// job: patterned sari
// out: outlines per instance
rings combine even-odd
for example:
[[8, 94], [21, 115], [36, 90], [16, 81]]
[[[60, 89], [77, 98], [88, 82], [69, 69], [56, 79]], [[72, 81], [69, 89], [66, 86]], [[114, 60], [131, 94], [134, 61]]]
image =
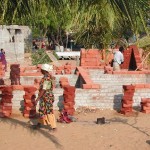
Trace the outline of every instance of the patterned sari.
[[39, 102], [39, 114], [40, 118], [39, 119], [39, 123], [41, 123], [45, 125], [51, 125], [52, 128], [56, 128], [56, 124], [55, 117], [53, 113], [53, 104], [54, 100], [53, 87], [53, 80], [51, 76], [50, 75], [46, 75], [41, 79], [39, 92], [44, 89], [46, 91], [42, 97], [41, 98]]

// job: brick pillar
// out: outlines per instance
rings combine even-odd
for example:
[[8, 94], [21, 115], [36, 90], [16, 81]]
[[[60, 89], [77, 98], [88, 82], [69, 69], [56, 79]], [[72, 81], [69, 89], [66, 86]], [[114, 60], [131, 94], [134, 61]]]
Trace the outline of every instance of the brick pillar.
[[122, 101], [122, 107], [120, 113], [125, 114], [125, 115], [132, 114], [133, 110], [132, 107], [133, 101], [133, 97], [135, 90], [135, 86], [131, 85], [123, 85], [124, 93], [124, 95]]
[[74, 98], [75, 100], [75, 87], [73, 86], [66, 86], [65, 85], [63, 94], [64, 100], [64, 112], [65, 110], [68, 114], [73, 115], [75, 111], [74, 107], [75, 103]]
[[11, 85], [20, 85], [20, 64], [12, 64], [10, 67], [10, 75]]
[[2, 86], [4, 87], [0, 87], [1, 92], [2, 90], [1, 98], [2, 98], [0, 102], [0, 117], [10, 117], [12, 113], [12, 97], [13, 99], [12, 90], [13, 92], [12, 86]]
[[36, 98], [35, 91], [38, 90], [34, 87], [30, 86], [26, 86], [24, 87], [25, 95], [23, 96], [24, 98], [24, 107], [23, 116], [27, 118], [32, 118], [36, 117], [36, 113], [35, 98]]
[[150, 111], [150, 98], [142, 98], [141, 101], [141, 112], [146, 113], [148, 113], [149, 115]]

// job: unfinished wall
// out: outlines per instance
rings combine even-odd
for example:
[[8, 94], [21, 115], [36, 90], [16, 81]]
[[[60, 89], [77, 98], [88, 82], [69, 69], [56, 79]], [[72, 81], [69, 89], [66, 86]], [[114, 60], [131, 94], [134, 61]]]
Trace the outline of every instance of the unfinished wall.
[[141, 62], [141, 59], [139, 51], [137, 46], [136, 45], [132, 45], [130, 46], [126, 49], [125, 50], [123, 54], [124, 54], [124, 62], [121, 66], [122, 69], [135, 70], [136, 70], [137, 66], [138, 68]]
[[[84, 87], [80, 84], [81, 88], [76, 88], [75, 99], [75, 108], [82, 106], [99, 108], [106, 109], [104, 108], [115, 109], [119, 109], [121, 105], [121, 101], [123, 96], [123, 90], [122, 85], [126, 85], [135, 84], [137, 85], [136, 88], [133, 99], [134, 101], [133, 106], [140, 106], [141, 97], [142, 98], [149, 98], [150, 96], [150, 74], [104, 74], [104, 70], [94, 69], [89, 69], [91, 70], [87, 70], [91, 80], [92, 80], [93, 84], [98, 85], [100, 85], [100, 88], [96, 88], [96, 89], [89, 88], [83, 89]], [[54, 105], [54, 109], [58, 110], [60, 106], [63, 99], [63, 89], [58, 86], [54, 90], [55, 100]], [[17, 90], [12, 93], [14, 94], [13, 101], [13, 107], [15, 107], [20, 108], [23, 103], [23, 99], [24, 91], [21, 91]], [[78, 77], [80, 80], [84, 80], [79, 76], [74, 74], [69, 74], [71, 75], [56, 75], [56, 80], [58, 85], [59, 78], [63, 76], [68, 77], [69, 82], [71, 85], [75, 85], [77, 81]], [[34, 84], [34, 79], [38, 77], [39, 79], [42, 77], [40, 76], [34, 77], [36, 76], [21, 77], [22, 84], [30, 85]], [[37, 90], [36, 95], [39, 94]], [[81, 82], [82, 85], [85, 82]]]

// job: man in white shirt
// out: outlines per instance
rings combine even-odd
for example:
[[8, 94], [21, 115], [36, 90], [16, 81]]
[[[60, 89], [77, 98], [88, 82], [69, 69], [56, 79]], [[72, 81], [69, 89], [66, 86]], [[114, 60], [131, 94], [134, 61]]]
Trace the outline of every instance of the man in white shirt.
[[120, 69], [120, 65], [124, 62], [124, 58], [123, 53], [124, 49], [125, 48], [121, 47], [120, 46], [119, 51], [114, 52], [114, 56], [113, 65], [113, 70], [115, 71], [119, 71]]

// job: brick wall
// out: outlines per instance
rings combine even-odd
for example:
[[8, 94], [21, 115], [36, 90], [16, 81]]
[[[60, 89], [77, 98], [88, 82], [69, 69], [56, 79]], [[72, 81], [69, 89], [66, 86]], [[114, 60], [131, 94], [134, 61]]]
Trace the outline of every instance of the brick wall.
[[[98, 89], [82, 89], [83, 79], [79, 76], [74, 74], [70, 75], [55, 75], [57, 83], [58, 83], [60, 77], [64, 76], [68, 78], [71, 85], [75, 85], [77, 83], [77, 79], [79, 79], [81, 85], [76, 88], [75, 99], [75, 108], [77, 108], [81, 106], [87, 106], [91, 107], [102, 108], [119, 109], [121, 105], [121, 101], [123, 94], [122, 84], [123, 85], [127, 85], [134, 84], [138, 85], [135, 91], [133, 99], [134, 101], [133, 106], [139, 106], [140, 104], [141, 98], [149, 98], [150, 96], [150, 85], [146, 87], [148, 88], [142, 88], [146, 86], [142, 85], [149, 85], [150, 81], [150, 75], [148, 74], [104, 74], [104, 70], [96, 69], [87, 70], [88, 75], [89, 73], [90, 78], [94, 84], [98, 84], [102, 86]], [[54, 105], [54, 109], [59, 109], [60, 106], [62, 108], [61, 103], [63, 99], [63, 89], [58, 87], [54, 89], [55, 100]], [[14, 94], [13, 101], [13, 107], [19, 107], [20, 109], [22, 103], [24, 92], [24, 91], [15, 90], [13, 93]], [[37, 77], [22, 77], [21, 81], [25, 84], [27, 84], [31, 85]], [[36, 94], [36, 96], [38, 92], [37, 90]]]
[[128, 47], [124, 52], [124, 62], [121, 66], [122, 69], [136, 70], [137, 66], [139, 68], [141, 61], [140, 54], [137, 46], [136, 45], [132, 45]]

